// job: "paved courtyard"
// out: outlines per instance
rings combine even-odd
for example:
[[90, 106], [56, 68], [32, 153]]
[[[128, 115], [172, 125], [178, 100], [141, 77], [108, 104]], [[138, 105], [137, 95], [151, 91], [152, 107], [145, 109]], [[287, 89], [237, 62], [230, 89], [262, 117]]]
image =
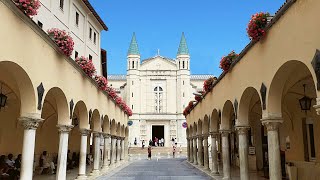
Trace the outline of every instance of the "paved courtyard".
[[195, 180], [193, 179], [202, 180], [207, 180], [211, 179], [211, 178], [192, 166], [187, 163], [185, 158], [177, 158], [175, 159], [159, 159], [159, 162], [155, 159], [151, 160], [152, 161], [146, 160], [142, 160], [133, 162], [129, 165], [119, 171], [100, 177], [98, 180], [110, 179], [113, 180], [151, 180], [155, 179], [164, 180]]

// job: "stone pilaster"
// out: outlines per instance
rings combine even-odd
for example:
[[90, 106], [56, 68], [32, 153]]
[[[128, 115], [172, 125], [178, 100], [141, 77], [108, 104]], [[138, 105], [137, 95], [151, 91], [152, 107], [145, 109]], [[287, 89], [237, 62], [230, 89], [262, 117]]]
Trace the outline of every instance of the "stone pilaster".
[[92, 176], [95, 176], [99, 174], [100, 172], [100, 144], [101, 136], [101, 132], [93, 132], [94, 144], [95, 148], [94, 146], [94, 156], [93, 171], [91, 173]]
[[230, 160], [229, 143], [229, 135], [231, 131], [229, 130], [220, 130], [220, 131], [222, 138], [222, 151], [223, 169], [223, 179], [226, 180], [230, 180], [231, 178]]
[[193, 137], [189, 137], [189, 144], [190, 144], [189, 148], [190, 154], [189, 153], [190, 157], [190, 161], [188, 162], [193, 163]]
[[209, 165], [209, 157], [208, 142], [208, 138], [209, 134], [204, 134], [203, 137], [203, 147], [204, 151], [203, 152], [204, 154], [203, 159], [204, 157], [203, 163], [204, 161], [204, 166], [205, 170], [210, 170]]
[[239, 149], [240, 167], [240, 179], [243, 180], [249, 180], [249, 171], [248, 154], [248, 131], [250, 128], [251, 127], [243, 126], [237, 126], [236, 129], [237, 133], [238, 131], [239, 141]]
[[193, 161], [194, 165], [198, 165], [197, 156], [197, 152], [198, 154], [197, 150], [198, 152], [197, 145], [197, 136], [194, 136], [193, 139]]
[[202, 135], [199, 135], [197, 136], [198, 140], [198, 164], [201, 168], [202, 167], [204, 166], [203, 161], [203, 139]]
[[279, 133], [278, 135], [279, 126], [283, 121], [281, 117], [276, 117], [272, 116], [270, 117], [265, 117], [261, 120], [263, 125], [266, 126], [268, 133], [268, 148], [269, 168], [269, 172], [270, 180], [280, 180], [282, 179], [281, 168], [280, 149], [279, 140]]
[[21, 165], [20, 178], [21, 180], [28, 179], [32, 179], [33, 175], [33, 169], [34, 155], [35, 143], [36, 129], [38, 128], [39, 124], [39, 123], [43, 121], [40, 114], [29, 114], [29, 115], [18, 118], [20, 124], [23, 126], [24, 130], [23, 142], [22, 155]]
[[109, 168], [110, 163], [109, 160], [109, 156], [108, 158], [110, 147], [109, 148], [110, 144], [110, 139], [111, 135], [107, 133], [105, 133], [103, 134], [104, 140], [104, 151], [103, 166], [103, 170], [108, 170]]
[[67, 162], [68, 146], [69, 132], [72, 130], [73, 126], [74, 125], [57, 125], [57, 126], [59, 133], [60, 138], [59, 139], [59, 149], [58, 158], [57, 173], [56, 178], [60, 180], [65, 180], [66, 178]]

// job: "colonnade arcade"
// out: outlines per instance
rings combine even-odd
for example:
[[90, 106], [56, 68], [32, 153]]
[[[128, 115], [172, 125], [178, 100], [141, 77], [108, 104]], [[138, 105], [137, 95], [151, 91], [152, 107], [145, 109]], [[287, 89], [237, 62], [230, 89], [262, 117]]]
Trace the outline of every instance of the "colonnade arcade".
[[[315, 84], [316, 78], [313, 77], [308, 67], [303, 63], [299, 61], [288, 61], [281, 66], [273, 76], [272, 81], [268, 87], [263, 84], [260, 90], [255, 87], [248, 87], [242, 92], [240, 97], [235, 97], [231, 100], [225, 99], [223, 106], [213, 108], [210, 113], [206, 113], [205, 109], [198, 109], [204, 107], [211, 97], [206, 98], [194, 108], [188, 116], [188, 121], [189, 125], [187, 129], [188, 145], [188, 161], [217, 175], [221, 175], [226, 179], [231, 179], [231, 166], [238, 166], [240, 169], [240, 177], [245, 180], [249, 179], [249, 172], [254, 171], [264, 171], [269, 175], [270, 179], [280, 179], [286, 175], [286, 165], [292, 165], [298, 168], [298, 177], [304, 177], [313, 178], [319, 175], [317, 167], [312, 162], [319, 162], [320, 152], [320, 144], [318, 140], [320, 128], [320, 119], [316, 112], [318, 106], [316, 102], [317, 97]], [[311, 98], [311, 105], [315, 107], [303, 112], [298, 100], [305, 96]], [[195, 118], [202, 112], [204, 118]], [[212, 162], [209, 168], [209, 156]], [[212, 142], [209, 148], [208, 144], [208, 140]], [[264, 95], [265, 89], [268, 90], [265, 97]], [[266, 105], [262, 99], [266, 97]]]

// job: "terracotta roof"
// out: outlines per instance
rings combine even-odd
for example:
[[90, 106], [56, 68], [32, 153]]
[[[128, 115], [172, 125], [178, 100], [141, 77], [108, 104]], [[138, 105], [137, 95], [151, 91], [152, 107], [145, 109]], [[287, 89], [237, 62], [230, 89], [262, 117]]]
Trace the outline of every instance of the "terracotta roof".
[[104, 30], [108, 31], [108, 27], [106, 25], [95, 10], [94, 9], [90, 3], [89, 0], [82, 0], [84, 3], [92, 13], [98, 21], [100, 24], [104, 29]]

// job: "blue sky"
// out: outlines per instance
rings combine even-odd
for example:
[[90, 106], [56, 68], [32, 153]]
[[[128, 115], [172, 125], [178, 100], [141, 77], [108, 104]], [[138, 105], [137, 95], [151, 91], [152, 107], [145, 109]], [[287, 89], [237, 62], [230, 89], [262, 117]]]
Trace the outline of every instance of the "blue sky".
[[213, 0], [203, 0], [199, 1], [185, 0], [163, 0], [159, 1], [141, 0], [89, 0], [109, 28], [109, 31], [102, 32], [102, 38], [101, 47], [108, 51], [108, 74], [126, 74], [126, 57], [132, 33], [136, 31], [137, 40], [142, 60], [157, 55], [157, 49], [160, 49], [160, 55], [171, 58], [175, 58], [182, 32], [185, 32], [191, 58], [191, 74], [207, 74], [220, 75], [219, 62], [222, 56], [228, 54], [232, 49], [238, 53], [244, 48], [249, 41], [246, 31], [247, 24], [250, 19], [251, 15], [257, 12], [268, 12], [273, 14], [278, 10], [285, 0]]

